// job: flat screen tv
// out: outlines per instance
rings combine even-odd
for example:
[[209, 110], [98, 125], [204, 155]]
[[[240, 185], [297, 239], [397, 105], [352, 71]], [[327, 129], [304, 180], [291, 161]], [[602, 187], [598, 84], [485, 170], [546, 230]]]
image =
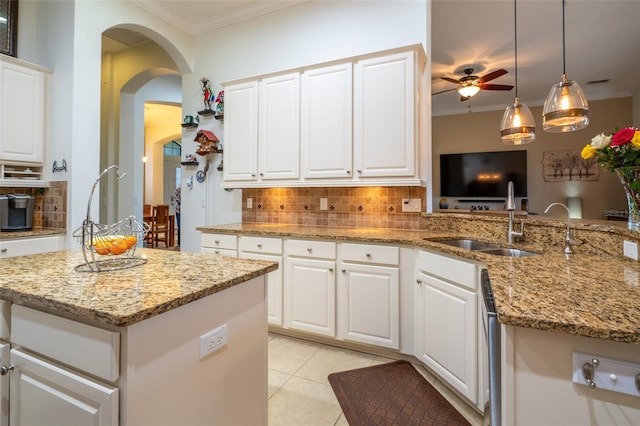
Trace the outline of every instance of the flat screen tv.
[[514, 196], [519, 197], [527, 197], [527, 165], [526, 150], [518, 150], [516, 151], [482, 152], [474, 153], [448, 154], [440, 154], [440, 181], [441, 185], [440, 192], [441, 196], [484, 198], [507, 197], [507, 186], [509, 181], [514, 181]]

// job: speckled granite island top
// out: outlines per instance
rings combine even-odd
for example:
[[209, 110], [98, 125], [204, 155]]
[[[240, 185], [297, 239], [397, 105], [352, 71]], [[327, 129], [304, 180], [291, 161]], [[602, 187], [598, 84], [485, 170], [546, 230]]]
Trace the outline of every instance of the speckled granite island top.
[[625, 260], [604, 254], [577, 253], [566, 259], [561, 251], [561, 247], [537, 244], [516, 244], [517, 247], [538, 252], [537, 256], [514, 258], [492, 255], [449, 246], [437, 243], [436, 239], [467, 237], [491, 241], [480, 229], [474, 229], [464, 234], [455, 229], [445, 232], [361, 228], [355, 229], [275, 224], [231, 224], [227, 225], [197, 228], [200, 232], [289, 237], [296, 238], [398, 244], [428, 249], [476, 261], [487, 267], [491, 280], [499, 321], [504, 324], [566, 333], [588, 337], [636, 344], [640, 344], [640, 263], [630, 260]]
[[0, 260], [0, 297], [19, 303], [110, 325], [125, 327], [252, 279], [277, 269], [277, 263], [264, 261], [246, 260], [210, 255], [204, 255], [164, 250], [138, 249], [135, 255], [147, 257], [147, 264], [127, 269], [104, 272], [77, 272], [74, 267], [85, 262], [81, 250], [62, 251]]

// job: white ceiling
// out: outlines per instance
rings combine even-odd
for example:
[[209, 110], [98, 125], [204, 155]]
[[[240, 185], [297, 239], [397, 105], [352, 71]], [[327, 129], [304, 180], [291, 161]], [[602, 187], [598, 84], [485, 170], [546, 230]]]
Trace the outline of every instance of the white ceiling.
[[[640, 91], [640, 0], [566, 0], [565, 10], [566, 46], [566, 71], [568, 79], [576, 80], [582, 87], [588, 100], [632, 95]], [[490, 83], [515, 85], [514, 50], [514, 2], [509, 0], [432, 0], [432, 93], [454, 88], [454, 84], [441, 80], [441, 76], [457, 78], [463, 75], [461, 69], [471, 66], [477, 70], [473, 73], [480, 76], [500, 68], [507, 69], [509, 73], [494, 80]], [[552, 85], [560, 81], [563, 69], [562, 58], [562, 0], [518, 0], [518, 93], [520, 100], [531, 106], [541, 105]], [[242, 0], [132, 0], [137, 4], [161, 18], [176, 25], [194, 35], [307, 1], [332, 1], [324, 0], [247, 1]], [[515, 89], [510, 91], [482, 91], [468, 101], [462, 102], [455, 90], [432, 97], [433, 115], [439, 115], [506, 108], [515, 99]], [[610, 80], [606, 83], [588, 84], [600, 80]]]

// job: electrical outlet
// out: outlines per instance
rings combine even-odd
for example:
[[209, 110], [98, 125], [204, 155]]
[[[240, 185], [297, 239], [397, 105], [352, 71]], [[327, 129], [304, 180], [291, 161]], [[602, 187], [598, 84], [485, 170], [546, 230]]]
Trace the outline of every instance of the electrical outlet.
[[421, 210], [421, 199], [419, 198], [413, 199], [403, 198], [402, 201], [402, 212], [420, 212]]
[[218, 350], [226, 345], [228, 337], [227, 332], [227, 324], [223, 324], [223, 325], [200, 336], [200, 359], [204, 358], [210, 354]]
[[320, 198], [320, 210], [327, 210], [327, 198]]
[[246, 201], [246, 208], [248, 209], [252, 209], [253, 205], [253, 202], [252, 198], [247, 198]]
[[623, 246], [623, 255], [637, 261], [638, 259], [638, 246], [637, 242], [633, 242], [625, 240], [624, 239]]

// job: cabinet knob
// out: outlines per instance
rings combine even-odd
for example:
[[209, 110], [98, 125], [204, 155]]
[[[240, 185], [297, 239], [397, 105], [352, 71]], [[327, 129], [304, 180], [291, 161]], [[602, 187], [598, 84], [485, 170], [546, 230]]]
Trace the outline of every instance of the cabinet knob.
[[0, 367], [0, 375], [4, 376], [4, 375], [8, 374], [9, 371], [13, 370], [15, 366], [13, 365], [7, 366], [3, 365], [1, 366]]
[[420, 279], [416, 279], [416, 283], [419, 285], [423, 284], [422, 283], [422, 280]]
[[219, 254], [220, 253], [219, 250], [215, 250], [214, 252], [215, 254]]
[[221, 242], [219, 240], [215, 240], [214, 242], [215, 244], [219, 244]]
[[371, 253], [367, 253], [364, 255], [368, 258], [371, 258]]
[[257, 244], [258, 249], [259, 248], [262, 248], [262, 244]]
[[251, 174], [252, 177], [256, 177], [256, 174], [255, 173], [251, 173]]
[[350, 170], [346, 170], [346, 173], [349, 174], [352, 172]]
[[333, 272], [334, 270], [334, 268], [329, 268], [329, 272]]
[[0, 252], [5, 253], [7, 252], [7, 248], [2, 248], [0, 251]]
[[264, 173], [259, 173], [262, 178], [264, 175]]
[[362, 172], [362, 170], [361, 169], [357, 169], [357, 172], [361, 174]]
[[341, 269], [341, 271], [342, 273], [346, 273], [346, 269], [342, 268], [344, 269]]
[[311, 253], [312, 252], [312, 248], [308, 247], [307, 250], [307, 252]]

